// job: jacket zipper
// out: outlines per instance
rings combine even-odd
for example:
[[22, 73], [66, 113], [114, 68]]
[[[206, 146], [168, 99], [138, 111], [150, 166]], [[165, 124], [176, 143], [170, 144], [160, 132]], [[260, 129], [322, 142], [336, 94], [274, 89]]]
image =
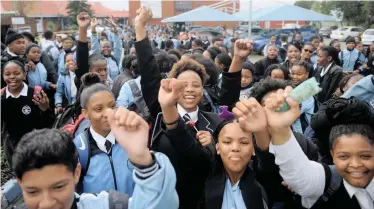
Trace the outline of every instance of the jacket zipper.
[[116, 178], [114, 167], [112, 159], [112, 150], [110, 150], [110, 153], [108, 155], [110, 162], [112, 173], [114, 181], [115, 189], [116, 190], [118, 191], [117, 187], [117, 183]]

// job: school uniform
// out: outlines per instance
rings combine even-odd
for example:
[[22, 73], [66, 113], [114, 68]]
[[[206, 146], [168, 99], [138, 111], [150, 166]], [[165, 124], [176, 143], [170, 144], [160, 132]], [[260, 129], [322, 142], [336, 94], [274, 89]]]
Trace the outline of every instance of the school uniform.
[[300, 148], [294, 136], [292, 135], [289, 141], [281, 145], [276, 145], [270, 144], [269, 151], [275, 155], [275, 161], [277, 165], [279, 165], [281, 175], [286, 183], [298, 194], [302, 197], [302, 205], [307, 208], [320, 209], [328, 209], [332, 208], [347, 209], [367, 209], [374, 208], [374, 180], [372, 180], [366, 188], [357, 188], [350, 185], [343, 179], [338, 190], [333, 193], [327, 201], [320, 201], [320, 198], [328, 187], [328, 183], [330, 180], [328, 173], [331, 172], [329, 167], [316, 162], [310, 161], [307, 158]]
[[1, 98], [1, 108], [2, 124], [5, 128], [6, 132], [9, 134], [9, 138], [7, 138], [5, 143], [7, 148], [5, 150], [8, 162], [11, 162], [11, 157], [13, 153], [14, 149], [23, 135], [30, 132], [34, 129], [39, 129], [46, 128], [50, 127], [53, 123], [54, 119], [54, 114], [51, 109], [43, 111], [32, 101], [34, 94], [34, 88], [28, 86], [24, 83], [21, 91], [19, 95], [15, 96], [10, 93], [6, 86], [5, 93]]
[[270, 58], [266, 57], [256, 62], [254, 65], [255, 69], [254, 76], [254, 78], [258, 81], [265, 77], [264, 76], [266, 70], [269, 66], [273, 64], [277, 64], [281, 63], [279, 59], [278, 58], [272, 59], [268, 59]]
[[48, 81], [47, 80], [47, 71], [44, 66], [41, 62], [37, 62], [36, 64], [35, 62], [35, 70], [33, 71], [29, 69], [27, 73], [27, 77], [28, 85], [32, 87], [36, 86], [40, 86], [41, 87], [45, 90], [49, 90], [51, 88], [49, 87], [52, 83]]
[[342, 68], [334, 63], [330, 63], [326, 68], [319, 66], [314, 76], [322, 89], [322, 90], [319, 94], [318, 92], [317, 98], [320, 103], [322, 103], [326, 101], [331, 98], [333, 94], [336, 90], [339, 84], [339, 83], [343, 77], [343, 72]]
[[57, 74], [58, 76], [62, 74], [66, 73], [67, 69], [65, 69], [65, 62], [66, 54], [73, 53], [74, 59], [76, 59], [77, 55], [76, 56], [77, 52], [72, 50], [73, 49], [68, 49], [70, 50], [62, 50], [59, 55], [57, 59], [57, 60], [54, 61], [55, 64], [57, 61]]
[[57, 86], [55, 96], [55, 103], [56, 107], [62, 106], [64, 97], [67, 100], [68, 104], [72, 104], [76, 102], [76, 98], [78, 90], [78, 89], [75, 83], [76, 76], [75, 72], [69, 71], [67, 72], [69, 73], [65, 73], [59, 76], [57, 83]]
[[[339, 53], [339, 59], [342, 64], [343, 71], [346, 72], [353, 72], [357, 67], [359, 62], [365, 62], [365, 57], [361, 52], [356, 49], [351, 50], [345, 49]], [[360, 70], [362, 70], [362, 67], [360, 67]]]

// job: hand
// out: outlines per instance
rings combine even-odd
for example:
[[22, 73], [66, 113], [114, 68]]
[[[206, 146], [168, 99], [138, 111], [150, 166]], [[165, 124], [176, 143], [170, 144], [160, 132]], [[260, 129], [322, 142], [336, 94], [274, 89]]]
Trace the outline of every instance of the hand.
[[353, 73], [355, 74], [359, 74], [361, 72], [358, 70], [354, 70]]
[[33, 71], [34, 72], [36, 68], [36, 67], [35, 63], [30, 60], [29, 60], [27, 64], [26, 65], [27, 69]]
[[295, 191], [289, 186], [288, 185], [285, 181], [281, 181], [283, 182], [281, 184], [286, 187], [287, 187], [287, 189], [293, 193], [295, 193]]
[[[284, 144], [291, 136], [291, 132], [290, 127], [300, 115], [300, 108], [299, 104], [294, 101], [290, 98], [288, 96], [293, 89], [289, 86], [284, 90], [280, 89], [275, 93], [269, 96], [269, 97], [265, 102], [265, 108], [268, 125], [272, 138], [273, 144]], [[284, 112], [276, 112], [285, 104], [285, 98], [290, 108]]]
[[91, 20], [91, 28], [95, 28], [98, 24], [97, 18], [93, 17]]
[[367, 67], [368, 67], [366, 63], [362, 63], [362, 65], [363, 69], [367, 69]]
[[161, 106], [162, 107], [171, 107], [175, 106], [178, 101], [178, 100], [182, 95], [184, 91], [185, 87], [185, 85], [180, 81], [174, 78], [170, 79], [165, 79], [161, 80], [161, 85], [159, 91], [158, 99]]
[[90, 15], [89, 17], [88, 13], [84, 12], [81, 12], [77, 17], [77, 22], [79, 27], [84, 28], [88, 28], [89, 25], [91, 21]]
[[236, 104], [232, 111], [235, 116], [239, 120], [240, 126], [243, 131], [248, 132], [254, 133], [262, 131], [267, 130], [268, 125], [267, 123], [266, 114], [264, 109], [258, 102], [255, 98], [251, 97], [251, 98], [247, 100], [243, 100], [237, 103]]
[[46, 111], [49, 107], [49, 100], [47, 96], [44, 92], [45, 91], [41, 91], [41, 92], [36, 94], [36, 95], [33, 96], [33, 100], [32, 100], [35, 104], [39, 106], [39, 107], [42, 111]]
[[240, 57], [243, 60], [245, 60], [249, 55], [252, 52], [253, 48], [253, 41], [249, 40], [237, 40], [235, 41], [234, 50], [234, 56]]
[[152, 15], [152, 10], [149, 8], [142, 7], [136, 11], [137, 16], [135, 18], [135, 25], [138, 26], [144, 27], [148, 21], [152, 19], [153, 13]]
[[57, 85], [56, 87], [56, 84], [50, 84], [49, 87], [53, 89], [56, 89]]
[[108, 18], [110, 19], [105, 19], [113, 28], [117, 28], [117, 25], [114, 20], [112, 15]]
[[206, 146], [210, 144], [212, 144], [213, 140], [213, 138], [210, 132], [206, 131], [199, 131], [196, 135], [197, 138], [201, 144], [201, 145], [205, 147]]
[[146, 166], [152, 164], [152, 157], [150, 152], [147, 146], [148, 144], [148, 137], [149, 127], [146, 121], [143, 120], [139, 115], [134, 112], [128, 110], [123, 107], [119, 107], [118, 109], [112, 109], [108, 108], [104, 113], [104, 117], [107, 117], [108, 122], [110, 126], [111, 130], [115, 137], [118, 142], [121, 146], [126, 152], [129, 157], [130, 161], [136, 164]]
[[55, 114], [57, 115], [63, 112], [63, 108], [60, 106], [58, 107], [56, 107], [55, 110]]

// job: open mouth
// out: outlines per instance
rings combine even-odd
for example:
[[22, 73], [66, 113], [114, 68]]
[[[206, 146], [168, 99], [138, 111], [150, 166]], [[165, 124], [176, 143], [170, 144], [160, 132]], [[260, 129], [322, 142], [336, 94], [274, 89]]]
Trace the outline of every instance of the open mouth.
[[356, 178], [360, 178], [366, 175], [366, 173], [367, 175], [369, 171], [355, 171], [353, 172], [347, 172], [351, 177]]
[[240, 161], [243, 159], [239, 156], [233, 156], [229, 158], [231, 161]]
[[183, 99], [187, 102], [191, 103], [195, 101], [196, 97], [194, 96], [184, 96]]

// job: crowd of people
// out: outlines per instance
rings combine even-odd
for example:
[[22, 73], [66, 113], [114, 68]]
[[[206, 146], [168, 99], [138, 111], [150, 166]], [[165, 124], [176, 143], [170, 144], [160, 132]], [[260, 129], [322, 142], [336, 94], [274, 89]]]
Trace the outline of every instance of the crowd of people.
[[[2, 144], [7, 163], [21, 188], [26, 208], [121, 208], [242, 209], [247, 208], [300, 209], [304, 208], [323, 209], [374, 209], [374, 43], [364, 52], [361, 43], [353, 37], [347, 39], [345, 51], [340, 49], [340, 43], [334, 40], [326, 47], [320, 36], [313, 36], [308, 43], [301, 42], [298, 34], [290, 43], [282, 36], [280, 46], [276, 45], [276, 37], [272, 37], [265, 48], [264, 58], [254, 63], [248, 58], [253, 48], [253, 41], [227, 37], [226, 33], [211, 40], [186, 32], [170, 37], [170, 28], [163, 26], [147, 26], [152, 17], [152, 10], [142, 7], [137, 12], [134, 27], [119, 31], [114, 19], [109, 19], [112, 31], [104, 33], [96, 31], [97, 20], [83, 12], [76, 17], [79, 27], [77, 38], [68, 36], [57, 42], [52, 31], [44, 32], [45, 41], [38, 45], [32, 34], [9, 29], [6, 35], [1, 61], [2, 78], [1, 105]], [[292, 91], [310, 78], [316, 79], [322, 90], [299, 104], [289, 96]], [[91, 37], [86, 36], [91, 28]]]

